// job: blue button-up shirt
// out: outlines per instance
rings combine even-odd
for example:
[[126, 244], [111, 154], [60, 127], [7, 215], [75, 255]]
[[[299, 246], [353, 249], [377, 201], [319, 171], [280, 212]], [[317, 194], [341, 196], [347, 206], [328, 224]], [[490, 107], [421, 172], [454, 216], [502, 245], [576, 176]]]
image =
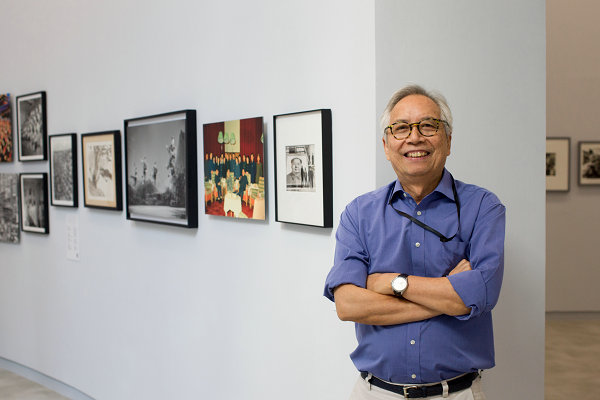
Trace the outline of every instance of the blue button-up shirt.
[[456, 317], [444, 315], [417, 322], [385, 326], [375, 326], [356, 323], [358, 346], [350, 356], [358, 370], [368, 372], [382, 379], [397, 383], [430, 383], [452, 378], [463, 373], [491, 368], [495, 365], [491, 310], [497, 302], [502, 282], [504, 257], [505, 208], [494, 194], [480, 187], [455, 181], [460, 207], [460, 232], [450, 241], [444, 244], [437, 236], [398, 214], [388, 203], [391, 198], [393, 206], [430, 226], [447, 237], [454, 235], [458, 228], [458, 218], [450, 173], [445, 169], [442, 179], [434, 191], [428, 195], [417, 205], [410, 195], [404, 191], [399, 181], [358, 197], [350, 203], [342, 214], [336, 236], [337, 241], [333, 266], [326, 280], [325, 296], [334, 301], [333, 291], [338, 285], [351, 284], [364, 288], [369, 273], [399, 273], [427, 277], [445, 277], [463, 258], [470, 261], [473, 270], [451, 275], [448, 279], [466, 306], [471, 308], [470, 314]]

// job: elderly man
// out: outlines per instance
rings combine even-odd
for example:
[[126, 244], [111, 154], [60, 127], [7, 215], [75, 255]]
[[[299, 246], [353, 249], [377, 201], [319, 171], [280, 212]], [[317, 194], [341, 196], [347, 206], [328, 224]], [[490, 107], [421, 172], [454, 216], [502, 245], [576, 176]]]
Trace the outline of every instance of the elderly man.
[[302, 160], [297, 157], [293, 157], [290, 162], [291, 167], [291, 171], [286, 177], [286, 185], [289, 187], [298, 187], [302, 186], [303, 181], [302, 180], [302, 174], [301, 176], [302, 168]]
[[408, 86], [394, 93], [382, 116], [384, 151], [398, 179], [381, 188], [354, 199], [342, 213], [336, 236], [334, 264], [326, 280], [325, 296], [334, 301], [340, 320], [355, 322], [358, 348], [350, 355], [360, 375], [351, 395], [350, 400], [409, 398], [482, 399], [480, 371], [495, 366], [491, 311], [498, 300], [503, 274], [505, 208], [494, 194], [482, 188], [455, 180], [445, 166], [446, 159], [450, 154], [452, 134], [452, 116], [444, 97], [417, 86]]

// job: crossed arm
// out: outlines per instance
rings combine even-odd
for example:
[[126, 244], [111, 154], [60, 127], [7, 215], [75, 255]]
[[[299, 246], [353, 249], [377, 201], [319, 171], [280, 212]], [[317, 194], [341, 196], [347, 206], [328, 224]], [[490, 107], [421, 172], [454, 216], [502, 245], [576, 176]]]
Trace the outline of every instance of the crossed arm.
[[[394, 296], [391, 286], [391, 281], [399, 274], [395, 273], [379, 273], [368, 275], [366, 289], [350, 284], [339, 285], [334, 291], [335, 303], [338, 316], [341, 320], [373, 325], [392, 325], [425, 320], [442, 314], [453, 315], [462, 315], [467, 314], [471, 311], [463, 302], [446, 277], [432, 278], [413, 276], [408, 277], [408, 287], [401, 300]], [[471, 270], [471, 263], [463, 258], [449, 274], [451, 275]]]

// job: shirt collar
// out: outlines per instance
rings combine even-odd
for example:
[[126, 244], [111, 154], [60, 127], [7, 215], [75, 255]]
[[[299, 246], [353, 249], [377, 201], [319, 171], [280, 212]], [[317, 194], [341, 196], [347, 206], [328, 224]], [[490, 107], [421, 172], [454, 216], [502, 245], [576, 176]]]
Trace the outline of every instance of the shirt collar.
[[[433, 192], [438, 192], [445, 196], [450, 200], [455, 201], [455, 200], [452, 188], [452, 184], [453, 178], [450, 172], [444, 167], [443, 175], [438, 185]], [[404, 192], [401, 182], [397, 179], [396, 179], [391, 195], [392, 200], [395, 196], [403, 194]]]

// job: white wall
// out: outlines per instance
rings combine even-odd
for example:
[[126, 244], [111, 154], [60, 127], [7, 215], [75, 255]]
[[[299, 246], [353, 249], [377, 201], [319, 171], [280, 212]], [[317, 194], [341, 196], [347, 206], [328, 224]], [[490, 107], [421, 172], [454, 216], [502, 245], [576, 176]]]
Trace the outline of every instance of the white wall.
[[[497, 367], [484, 375], [484, 387], [490, 399], [543, 399], [545, 238], [544, 229], [545, 176], [543, 171], [545, 147], [545, 23], [544, 1], [479, 1], [459, 0], [450, 2], [385, 0], [376, 2], [377, 110], [383, 110], [392, 92], [408, 83], [420, 83], [426, 87], [440, 90], [447, 98], [453, 111], [454, 123], [452, 150], [447, 166], [457, 179], [483, 186], [495, 192], [507, 208], [504, 281], [500, 301], [494, 312], [494, 318]], [[378, 143], [377, 158], [377, 185], [392, 181], [395, 176]]]
[[600, 194], [600, 186], [578, 186], [578, 141], [600, 141], [599, 127], [596, 117], [600, 96], [600, 58], [595, 50], [600, 39], [600, 25], [596, 22], [600, 11], [600, 4], [593, 0], [577, 0], [566, 2], [558, 0], [547, 0], [547, 32], [548, 36], [547, 71], [547, 136], [552, 137], [571, 137], [570, 192], [547, 192], [547, 201], [547, 278], [546, 283], [547, 311], [600, 311], [600, 293], [594, 284], [600, 280], [600, 261], [598, 257], [598, 240], [597, 229], [600, 224], [600, 214], [597, 210]]
[[[123, 119], [185, 108], [197, 108], [199, 124], [262, 115], [267, 123], [268, 180], [273, 181], [272, 114], [327, 107], [333, 112], [334, 184], [334, 221], [350, 199], [391, 179], [381, 158], [376, 116], [392, 91], [409, 80], [446, 92], [456, 115], [456, 132], [449, 166], [458, 178], [483, 185], [495, 191], [508, 207], [506, 278], [501, 301], [495, 312], [498, 367], [485, 379], [489, 398], [541, 398], [543, 391], [543, 284], [544, 280], [543, 167], [544, 139], [544, 2], [463, 1], [445, 2], [312, 0], [292, 3], [272, 0], [204, 2], [90, 1], [0, 0], [0, 24], [11, 37], [4, 42], [0, 89], [16, 95], [44, 89], [48, 94], [49, 133], [84, 132], [121, 128]], [[331, 304], [321, 296], [323, 282], [332, 260], [335, 231], [276, 224], [272, 208], [265, 223], [204, 216], [201, 204], [200, 227], [195, 231], [125, 220], [124, 213], [82, 208], [72, 210], [50, 207], [51, 233], [48, 237], [23, 233], [21, 245], [0, 244], [0, 355], [55, 377], [99, 399], [163, 398], [258, 399], [345, 399], [357, 375], [348, 357], [355, 344], [353, 324], [338, 322]], [[80, 221], [81, 262], [66, 261], [66, 219], [72, 215]], [[0, 172], [47, 171], [47, 162], [0, 164]], [[274, 205], [274, 190], [270, 187], [269, 206]], [[422, 57], [423, 50], [433, 50], [433, 57]], [[415, 15], [433, 20], [428, 25]]]

